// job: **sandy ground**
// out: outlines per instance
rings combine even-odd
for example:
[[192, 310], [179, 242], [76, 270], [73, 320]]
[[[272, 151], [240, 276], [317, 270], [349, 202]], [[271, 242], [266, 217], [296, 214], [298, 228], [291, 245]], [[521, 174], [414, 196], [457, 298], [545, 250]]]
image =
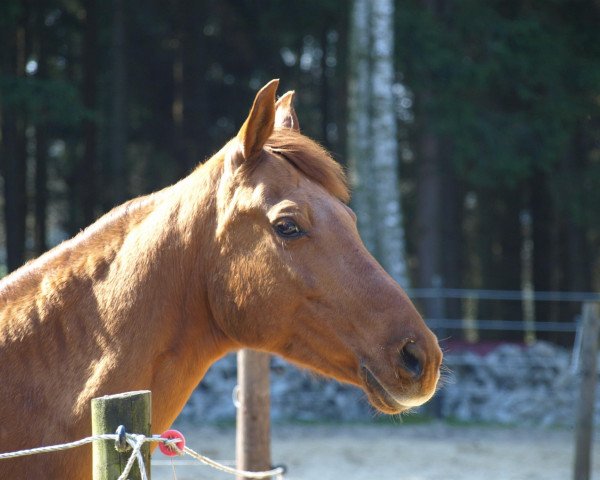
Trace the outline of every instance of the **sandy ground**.
[[[566, 429], [518, 428], [483, 426], [452, 426], [442, 423], [429, 423], [420, 425], [273, 425], [273, 464], [284, 463], [288, 468], [287, 480], [371, 480], [375, 479], [426, 480], [568, 480], [571, 476], [573, 452], [573, 432]], [[186, 425], [176, 425], [185, 434], [190, 447], [214, 459], [223, 460], [234, 458], [235, 431], [233, 427], [222, 428]], [[157, 480], [227, 479], [232, 477], [197, 464], [189, 458], [170, 460], [158, 452], [153, 455], [152, 479]], [[596, 432], [593, 456], [593, 479], [600, 480], [600, 433]]]

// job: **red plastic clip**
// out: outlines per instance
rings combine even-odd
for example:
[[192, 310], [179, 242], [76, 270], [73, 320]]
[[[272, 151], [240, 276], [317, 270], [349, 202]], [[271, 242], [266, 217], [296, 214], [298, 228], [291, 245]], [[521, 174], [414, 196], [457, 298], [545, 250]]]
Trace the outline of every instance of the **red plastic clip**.
[[[175, 444], [179, 450], [183, 451], [185, 446], [185, 438], [182, 433], [176, 430], [168, 430], [161, 434], [161, 438], [168, 439], [179, 439]], [[165, 455], [170, 457], [178, 455], [177, 451], [169, 445], [160, 441], [159, 446], [160, 451]]]

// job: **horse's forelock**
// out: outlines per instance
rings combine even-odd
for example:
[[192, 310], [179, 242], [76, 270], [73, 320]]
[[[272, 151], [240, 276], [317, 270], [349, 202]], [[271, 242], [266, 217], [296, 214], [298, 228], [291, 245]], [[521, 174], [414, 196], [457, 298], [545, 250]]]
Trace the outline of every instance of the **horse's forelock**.
[[276, 129], [266, 142], [265, 147], [269, 150], [283, 157], [306, 177], [318, 183], [333, 195], [345, 203], [349, 201], [350, 196], [345, 174], [341, 165], [332, 158], [326, 150], [317, 143], [305, 136], [291, 129]]

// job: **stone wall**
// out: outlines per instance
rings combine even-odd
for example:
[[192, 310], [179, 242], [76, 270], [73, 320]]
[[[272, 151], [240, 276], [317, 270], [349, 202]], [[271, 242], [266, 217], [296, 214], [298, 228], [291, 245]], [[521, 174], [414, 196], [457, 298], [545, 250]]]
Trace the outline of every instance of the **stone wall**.
[[[443, 386], [433, 407], [445, 417], [468, 421], [554, 425], [572, 425], [578, 390], [578, 380], [571, 367], [571, 352], [542, 341], [529, 347], [507, 344], [503, 344], [484, 356], [467, 351], [446, 354], [445, 363], [451, 373], [444, 373]], [[365, 394], [358, 389], [327, 380], [298, 369], [275, 356], [271, 364], [271, 404], [273, 421], [345, 421], [368, 420], [377, 415], [368, 404]], [[236, 355], [230, 355], [213, 365], [191, 398], [183, 413], [185, 418], [210, 423], [233, 421], [236, 416], [231, 394], [236, 383]], [[598, 390], [595, 422], [600, 426], [600, 389]]]
[[[579, 380], [571, 365], [571, 352], [548, 343], [539, 342], [529, 347], [507, 344], [500, 346], [485, 356], [481, 356], [468, 352], [447, 355], [447, 363], [452, 371], [448, 383], [441, 392], [442, 415], [447, 417], [451, 417], [467, 421], [486, 421], [504, 423], [517, 423], [551, 425], [573, 425], [579, 389]], [[596, 410], [595, 423], [600, 425], [600, 389], [596, 396]]]
[[[365, 394], [359, 389], [328, 380], [296, 367], [277, 357], [271, 357], [271, 412], [273, 421], [293, 420], [300, 421], [345, 421], [371, 418], [375, 414], [366, 400]], [[233, 390], [237, 382], [236, 355], [229, 355], [213, 365], [190, 399], [183, 412], [184, 416], [194, 421], [199, 420], [205, 422], [229, 422], [234, 420], [236, 411], [233, 402]]]

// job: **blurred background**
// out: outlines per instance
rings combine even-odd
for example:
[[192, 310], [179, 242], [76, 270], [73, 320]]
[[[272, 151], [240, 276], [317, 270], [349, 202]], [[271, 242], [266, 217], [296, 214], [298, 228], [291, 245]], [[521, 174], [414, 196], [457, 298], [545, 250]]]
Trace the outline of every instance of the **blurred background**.
[[[596, 0], [376, 0], [294, 0], [3, 0], [0, 4], [0, 159], [1, 187], [0, 277], [84, 228], [116, 204], [176, 182], [238, 132], [257, 90], [271, 78], [281, 78], [280, 93], [296, 89], [296, 107], [303, 132], [323, 144], [348, 170], [361, 232], [368, 247], [410, 294], [442, 340], [453, 375], [426, 415], [471, 421], [572, 425], [578, 364], [578, 333], [583, 302], [599, 300], [600, 272], [600, 3]], [[374, 416], [359, 392], [296, 372], [276, 358], [273, 365], [275, 418], [369, 420]], [[202, 384], [183, 414], [188, 417], [226, 421], [235, 415], [229, 397], [235, 378], [235, 361], [224, 359]]]

